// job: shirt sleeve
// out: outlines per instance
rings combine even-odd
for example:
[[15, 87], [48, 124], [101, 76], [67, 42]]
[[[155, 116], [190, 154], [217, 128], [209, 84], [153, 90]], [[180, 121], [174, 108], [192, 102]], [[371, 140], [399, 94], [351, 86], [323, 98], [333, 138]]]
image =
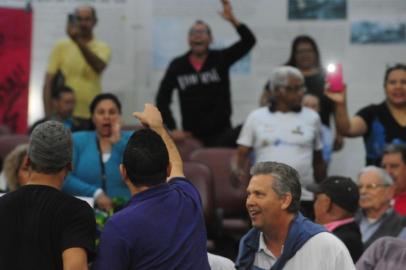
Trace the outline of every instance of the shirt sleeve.
[[237, 144], [248, 147], [253, 147], [255, 142], [254, 127], [255, 129], [255, 118], [254, 113], [251, 113], [248, 117], [244, 123], [237, 141]]
[[130, 257], [130, 247], [129, 245], [113, 222], [108, 221], [102, 232], [98, 254], [94, 263], [91, 269], [94, 270], [100, 270], [123, 269], [129, 269]]
[[72, 204], [66, 205], [65, 209], [62, 214], [61, 220], [64, 220], [63, 224], [63, 228], [61, 242], [61, 253], [65, 250], [71, 248], [78, 247], [82, 248], [86, 250], [88, 255], [89, 261], [93, 259], [95, 252], [95, 243], [96, 227], [94, 214], [93, 210], [86, 202], [75, 199], [75, 202]]
[[82, 196], [93, 197], [94, 193], [99, 187], [89, 184], [84, 181], [80, 179], [76, 172], [76, 168], [78, 167], [78, 163], [80, 162], [80, 158], [86, 158], [80, 155], [81, 143], [80, 138], [87, 138], [85, 137], [80, 137], [78, 140], [75, 133], [73, 136], [73, 158], [72, 156], [73, 171], [70, 172], [63, 183], [62, 190], [67, 193], [74, 196]]
[[61, 43], [57, 43], [52, 50], [51, 55], [50, 55], [47, 69], [47, 73], [52, 74], [54, 74], [59, 70], [60, 66], [60, 61], [62, 44]]
[[368, 130], [371, 130], [371, 124], [376, 114], [375, 113], [375, 106], [371, 105], [370, 105], [359, 110], [356, 114], [356, 116], [358, 116], [362, 118], [367, 125]]
[[230, 66], [233, 64], [249, 52], [255, 44], [256, 40], [254, 35], [248, 27], [244, 24], [240, 24], [236, 29], [241, 39], [229, 47], [223, 50], [223, 53], [225, 61], [228, 66]]
[[176, 128], [176, 122], [171, 109], [170, 106], [172, 102], [172, 98], [173, 92], [176, 87], [176, 75], [174, 71], [175, 67], [174, 62], [171, 62], [160, 84], [156, 98], [156, 104], [158, 108], [161, 112], [163, 119], [163, 121], [167, 128], [171, 130]]

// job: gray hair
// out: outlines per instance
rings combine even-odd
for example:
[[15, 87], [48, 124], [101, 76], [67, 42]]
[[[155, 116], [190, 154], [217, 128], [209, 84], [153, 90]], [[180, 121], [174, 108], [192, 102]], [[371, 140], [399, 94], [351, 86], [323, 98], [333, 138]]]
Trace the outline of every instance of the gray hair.
[[274, 180], [272, 186], [272, 188], [279, 197], [281, 197], [289, 193], [292, 195], [292, 201], [286, 211], [293, 213], [297, 213], [300, 208], [301, 186], [299, 180], [299, 175], [297, 171], [293, 168], [285, 164], [276, 162], [259, 162], [251, 168], [250, 174], [254, 176], [259, 175], [271, 175]]
[[374, 172], [379, 178], [382, 184], [387, 185], [392, 185], [393, 183], [393, 179], [384, 169], [374, 166], [369, 166], [365, 167], [359, 172], [358, 176], [358, 180], [360, 178], [362, 174], [369, 172]]
[[72, 146], [71, 133], [69, 129], [65, 128], [63, 124], [57, 121], [51, 120], [37, 125], [31, 134], [28, 152], [28, 157], [30, 160], [30, 166], [32, 170], [40, 173], [51, 174], [58, 173], [70, 163], [72, 159]]
[[383, 155], [390, 154], [400, 154], [402, 159], [403, 163], [406, 163], [406, 144], [388, 144], [384, 149]]
[[288, 78], [291, 77], [297, 78], [304, 82], [304, 78], [303, 75], [300, 70], [294, 67], [288, 66], [282, 66], [273, 70], [270, 80], [271, 82], [271, 87], [272, 91], [274, 91], [283, 86], [287, 86], [288, 82]]

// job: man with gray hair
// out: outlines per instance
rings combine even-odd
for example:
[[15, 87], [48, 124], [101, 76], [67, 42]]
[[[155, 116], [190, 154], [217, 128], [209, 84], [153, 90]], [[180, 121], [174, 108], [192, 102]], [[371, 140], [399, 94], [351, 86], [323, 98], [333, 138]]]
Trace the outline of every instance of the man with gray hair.
[[[297, 68], [286, 66], [275, 68], [270, 79], [273, 99], [270, 106], [257, 109], [251, 112], [244, 124], [237, 143], [239, 144], [237, 160], [234, 173], [241, 177], [243, 173], [243, 169], [250, 152], [254, 149], [256, 162], [269, 161], [276, 161], [285, 163], [296, 169], [299, 173], [302, 186], [306, 186], [315, 182], [319, 183], [324, 179], [326, 175], [324, 162], [322, 157], [321, 126], [319, 115], [315, 112], [305, 107], [302, 107], [301, 102], [305, 91], [304, 78], [301, 72]], [[313, 194], [302, 187], [301, 210], [304, 215], [313, 218]]]
[[314, 270], [323, 269], [344, 269], [349, 270], [355, 268], [348, 250], [342, 242], [323, 227], [310, 221], [299, 212], [300, 205], [301, 189], [298, 172], [286, 164], [274, 162], [258, 162], [251, 170], [252, 177], [248, 187], [246, 205], [253, 227], [240, 241], [239, 252], [236, 262], [236, 269], [252, 269], [256, 270], [265, 269], [277, 270], [282, 269], [310, 269]]
[[357, 183], [358, 185], [360, 196], [359, 206], [361, 211], [355, 216], [356, 220], [360, 227], [364, 249], [365, 249], [372, 243], [379, 238], [385, 236], [398, 236], [402, 229], [406, 224], [406, 219], [397, 214], [392, 208], [391, 203], [394, 193], [393, 180], [387, 172], [381, 168], [374, 166], [368, 166], [363, 168], [359, 174]]
[[29, 168], [29, 183], [13, 192], [7, 194], [0, 198], [0, 230], [3, 234], [0, 244], [0, 269], [87, 269], [88, 256], [94, 254], [95, 234], [95, 220], [93, 211], [87, 203], [63, 193], [60, 189], [65, 177], [71, 168], [72, 146], [70, 131], [64, 128], [62, 123], [55, 121], [47, 121], [37, 126], [32, 132], [27, 156], [25, 161]]

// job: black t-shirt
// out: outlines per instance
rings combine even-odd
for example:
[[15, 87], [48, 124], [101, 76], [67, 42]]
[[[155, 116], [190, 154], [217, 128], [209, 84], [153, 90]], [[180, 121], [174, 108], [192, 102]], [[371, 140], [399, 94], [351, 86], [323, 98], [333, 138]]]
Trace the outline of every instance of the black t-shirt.
[[334, 108], [334, 103], [328, 98], [324, 95], [325, 83], [325, 77], [324, 73], [318, 73], [313, 75], [305, 77], [306, 92], [312, 94], [318, 97], [320, 101], [320, 113], [319, 113], [321, 120], [322, 124], [323, 124], [329, 127], [330, 125], [330, 116], [333, 112]]
[[375, 165], [380, 166], [380, 164], [384, 148], [386, 144], [397, 143], [406, 143], [406, 126], [401, 126], [394, 118], [390, 112], [385, 102], [380, 103], [382, 104], [374, 105], [370, 105], [361, 109], [357, 114], [359, 116], [364, 120], [367, 125], [367, 132], [363, 135], [366, 151], [366, 161], [367, 165]]
[[0, 242], [0, 269], [39, 269], [43, 270], [50, 269], [63, 269], [62, 252], [68, 248], [79, 247], [84, 248], [90, 257], [94, 256], [95, 234], [95, 220], [92, 208], [85, 202], [64, 193], [52, 187], [40, 185], [27, 185], [14, 192], [9, 193], [0, 198], [0, 231], [2, 235]]

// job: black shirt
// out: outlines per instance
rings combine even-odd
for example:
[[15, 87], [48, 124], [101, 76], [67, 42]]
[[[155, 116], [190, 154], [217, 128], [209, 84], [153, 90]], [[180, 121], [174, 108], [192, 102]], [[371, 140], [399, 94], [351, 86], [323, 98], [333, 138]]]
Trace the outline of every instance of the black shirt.
[[48, 270], [63, 269], [62, 252], [67, 249], [75, 247], [83, 247], [92, 258], [94, 253], [95, 237], [95, 220], [92, 208], [85, 202], [63, 193], [52, 187], [40, 185], [26, 185], [15, 191], [7, 194], [0, 198], [0, 230], [2, 237], [0, 244], [0, 269], [35, 269]]
[[244, 25], [242, 24], [236, 29], [241, 38], [238, 42], [227, 48], [222, 50], [209, 50], [208, 55], [200, 71], [196, 71], [189, 60], [190, 52], [174, 59], [170, 64], [163, 79], [162, 79], [156, 100], [157, 105], [162, 114], [164, 122], [169, 129], [176, 129], [176, 124], [170, 109], [170, 105], [174, 88], [178, 90], [182, 120], [182, 126], [185, 131], [190, 131], [195, 136], [204, 141], [206, 138], [218, 135], [222, 133], [227, 129], [231, 127], [231, 100], [229, 70], [231, 65], [248, 53], [255, 43], [255, 38], [252, 32]]
[[367, 131], [363, 137], [366, 150], [366, 161], [367, 165], [375, 165], [380, 166], [380, 164], [384, 148], [386, 144], [399, 143], [406, 143], [406, 126], [401, 126], [395, 119], [390, 112], [385, 101], [377, 105], [370, 105], [361, 109], [356, 115], [361, 117], [367, 125]]
[[305, 78], [306, 92], [314, 95], [318, 97], [320, 102], [320, 110], [319, 114], [321, 119], [322, 124], [329, 127], [330, 125], [330, 117], [333, 113], [334, 108], [334, 104], [329, 98], [324, 95], [325, 83], [325, 77], [324, 73], [318, 73], [313, 75], [307, 76]]

